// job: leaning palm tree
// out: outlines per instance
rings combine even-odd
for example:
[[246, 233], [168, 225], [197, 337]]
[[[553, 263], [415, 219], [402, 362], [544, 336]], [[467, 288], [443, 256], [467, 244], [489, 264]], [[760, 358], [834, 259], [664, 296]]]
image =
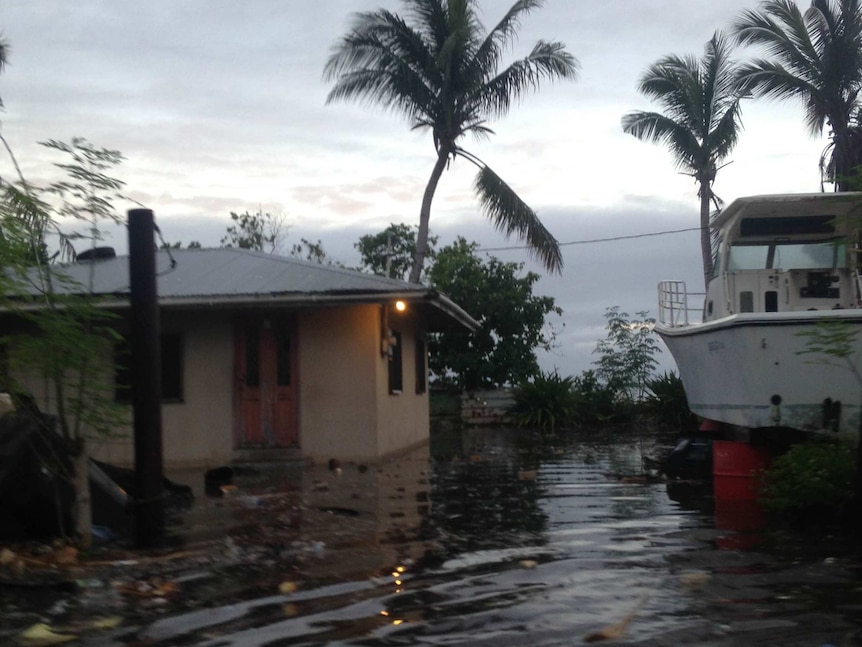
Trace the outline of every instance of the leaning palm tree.
[[859, 0], [814, 0], [804, 14], [794, 0], [767, 0], [758, 9], [743, 12], [733, 26], [738, 43], [762, 46], [770, 59], [759, 58], [740, 66], [739, 80], [743, 89], [755, 96], [780, 99], [799, 98], [805, 105], [805, 119], [810, 132], [818, 137], [828, 125], [830, 137], [829, 159], [826, 165], [827, 176], [837, 191], [849, 190], [851, 176], [862, 161], [859, 124], [854, 124], [853, 118], [860, 110], [859, 92], [862, 87], [862, 8]]
[[730, 56], [730, 47], [717, 31], [706, 45], [703, 57], [699, 60], [691, 56], [666, 56], [649, 67], [639, 81], [638, 90], [660, 103], [665, 113], [636, 111], [625, 114], [622, 119], [623, 130], [641, 140], [665, 143], [674, 156], [677, 167], [697, 181], [700, 201], [701, 246], [705, 284], [713, 274], [712, 240], [709, 228], [711, 203], [719, 208], [720, 202], [712, 189], [720, 164], [728, 157], [738, 140], [742, 127], [740, 117], [740, 97], [734, 81], [736, 67]]
[[494, 28], [486, 33], [477, 17], [476, 0], [403, 0], [405, 18], [386, 10], [356, 13], [351, 30], [337, 42], [323, 72], [325, 79], [335, 81], [326, 103], [341, 100], [363, 100], [406, 115], [414, 128], [431, 130], [437, 158], [423, 195], [415, 253], [409, 281], [419, 283], [426, 253], [431, 205], [441, 175], [450, 162], [460, 155], [480, 168], [474, 185], [484, 212], [505, 235], [518, 234], [550, 271], [561, 271], [562, 257], [557, 241], [543, 225], [533, 210], [495, 173], [477, 157], [461, 148], [459, 142], [466, 133], [487, 137], [492, 132], [487, 125], [488, 119], [506, 114], [512, 103], [529, 90], [536, 90], [542, 80], [576, 79], [578, 63], [561, 42], [537, 41], [529, 55], [500, 70], [504, 51], [514, 38], [522, 16], [542, 6], [544, 0], [517, 0]]

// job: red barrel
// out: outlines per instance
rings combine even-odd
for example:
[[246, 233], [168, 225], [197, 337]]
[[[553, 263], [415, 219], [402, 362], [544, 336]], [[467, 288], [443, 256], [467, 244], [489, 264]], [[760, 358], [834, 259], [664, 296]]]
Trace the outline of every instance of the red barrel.
[[754, 447], [747, 443], [741, 442], [713, 441], [713, 474], [714, 496], [716, 500], [754, 500], [758, 498], [760, 483], [760, 474], [769, 465], [770, 453], [765, 447]]

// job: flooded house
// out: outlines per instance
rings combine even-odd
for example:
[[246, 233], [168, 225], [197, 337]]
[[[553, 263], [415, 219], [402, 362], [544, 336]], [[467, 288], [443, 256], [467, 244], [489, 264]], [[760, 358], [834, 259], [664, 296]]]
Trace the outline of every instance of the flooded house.
[[[435, 289], [337, 267], [236, 248], [158, 251], [156, 264], [161, 346], [163, 455], [166, 469], [206, 468], [240, 462], [301, 458], [314, 462], [337, 460], [373, 462], [427, 442], [429, 434], [429, 406], [426, 334], [437, 331], [470, 329], [478, 325], [465, 311]], [[99, 299], [100, 306], [117, 314], [116, 327], [121, 336], [129, 330], [129, 259], [100, 247], [95, 252], [80, 255], [77, 262], [58, 269], [70, 279], [59, 288], [72, 294], [90, 292]], [[117, 402], [130, 402], [126, 343], [112, 343], [101, 359]], [[117, 465], [131, 465], [134, 459], [131, 426], [115, 436], [91, 441], [92, 457]], [[15, 379], [28, 390], [41, 410], [50, 413], [53, 405], [49, 389], [38, 375], [18, 374]]]

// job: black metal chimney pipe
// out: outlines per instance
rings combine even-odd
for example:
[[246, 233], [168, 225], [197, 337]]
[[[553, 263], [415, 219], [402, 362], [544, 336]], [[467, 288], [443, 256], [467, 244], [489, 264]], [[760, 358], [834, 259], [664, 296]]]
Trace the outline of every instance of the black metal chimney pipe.
[[164, 545], [164, 515], [161, 404], [161, 362], [159, 313], [157, 299], [155, 229], [153, 211], [148, 209], [133, 209], [128, 211], [129, 263], [131, 319], [131, 371], [134, 435], [135, 469], [139, 497], [134, 501], [136, 543], [139, 548], [155, 548]]

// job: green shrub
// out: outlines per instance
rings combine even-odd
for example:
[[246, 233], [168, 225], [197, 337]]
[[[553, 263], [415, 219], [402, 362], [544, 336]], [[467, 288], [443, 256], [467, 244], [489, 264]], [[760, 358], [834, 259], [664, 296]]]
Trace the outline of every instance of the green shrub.
[[648, 394], [643, 403], [644, 410], [654, 418], [659, 425], [683, 432], [696, 430], [698, 425], [697, 417], [690, 411], [681, 378], [672, 371], [647, 381]]
[[852, 498], [855, 467], [855, 452], [847, 446], [830, 442], [823, 441], [797, 444], [785, 454], [775, 459], [764, 474], [761, 492], [761, 503], [768, 509], [779, 512], [819, 517], [836, 515], [843, 511]]
[[600, 381], [595, 371], [587, 370], [573, 380], [573, 389], [575, 402], [573, 419], [579, 426], [594, 427], [602, 427], [608, 424], [628, 422], [632, 419], [634, 411], [634, 404], [626, 398], [622, 397], [616, 389]]
[[571, 421], [575, 410], [575, 399], [572, 389], [574, 380], [570, 377], [562, 377], [555, 373], [541, 373], [530, 381], [518, 385], [514, 392], [515, 404], [511, 407], [509, 412], [518, 424], [552, 434], [561, 425]]

